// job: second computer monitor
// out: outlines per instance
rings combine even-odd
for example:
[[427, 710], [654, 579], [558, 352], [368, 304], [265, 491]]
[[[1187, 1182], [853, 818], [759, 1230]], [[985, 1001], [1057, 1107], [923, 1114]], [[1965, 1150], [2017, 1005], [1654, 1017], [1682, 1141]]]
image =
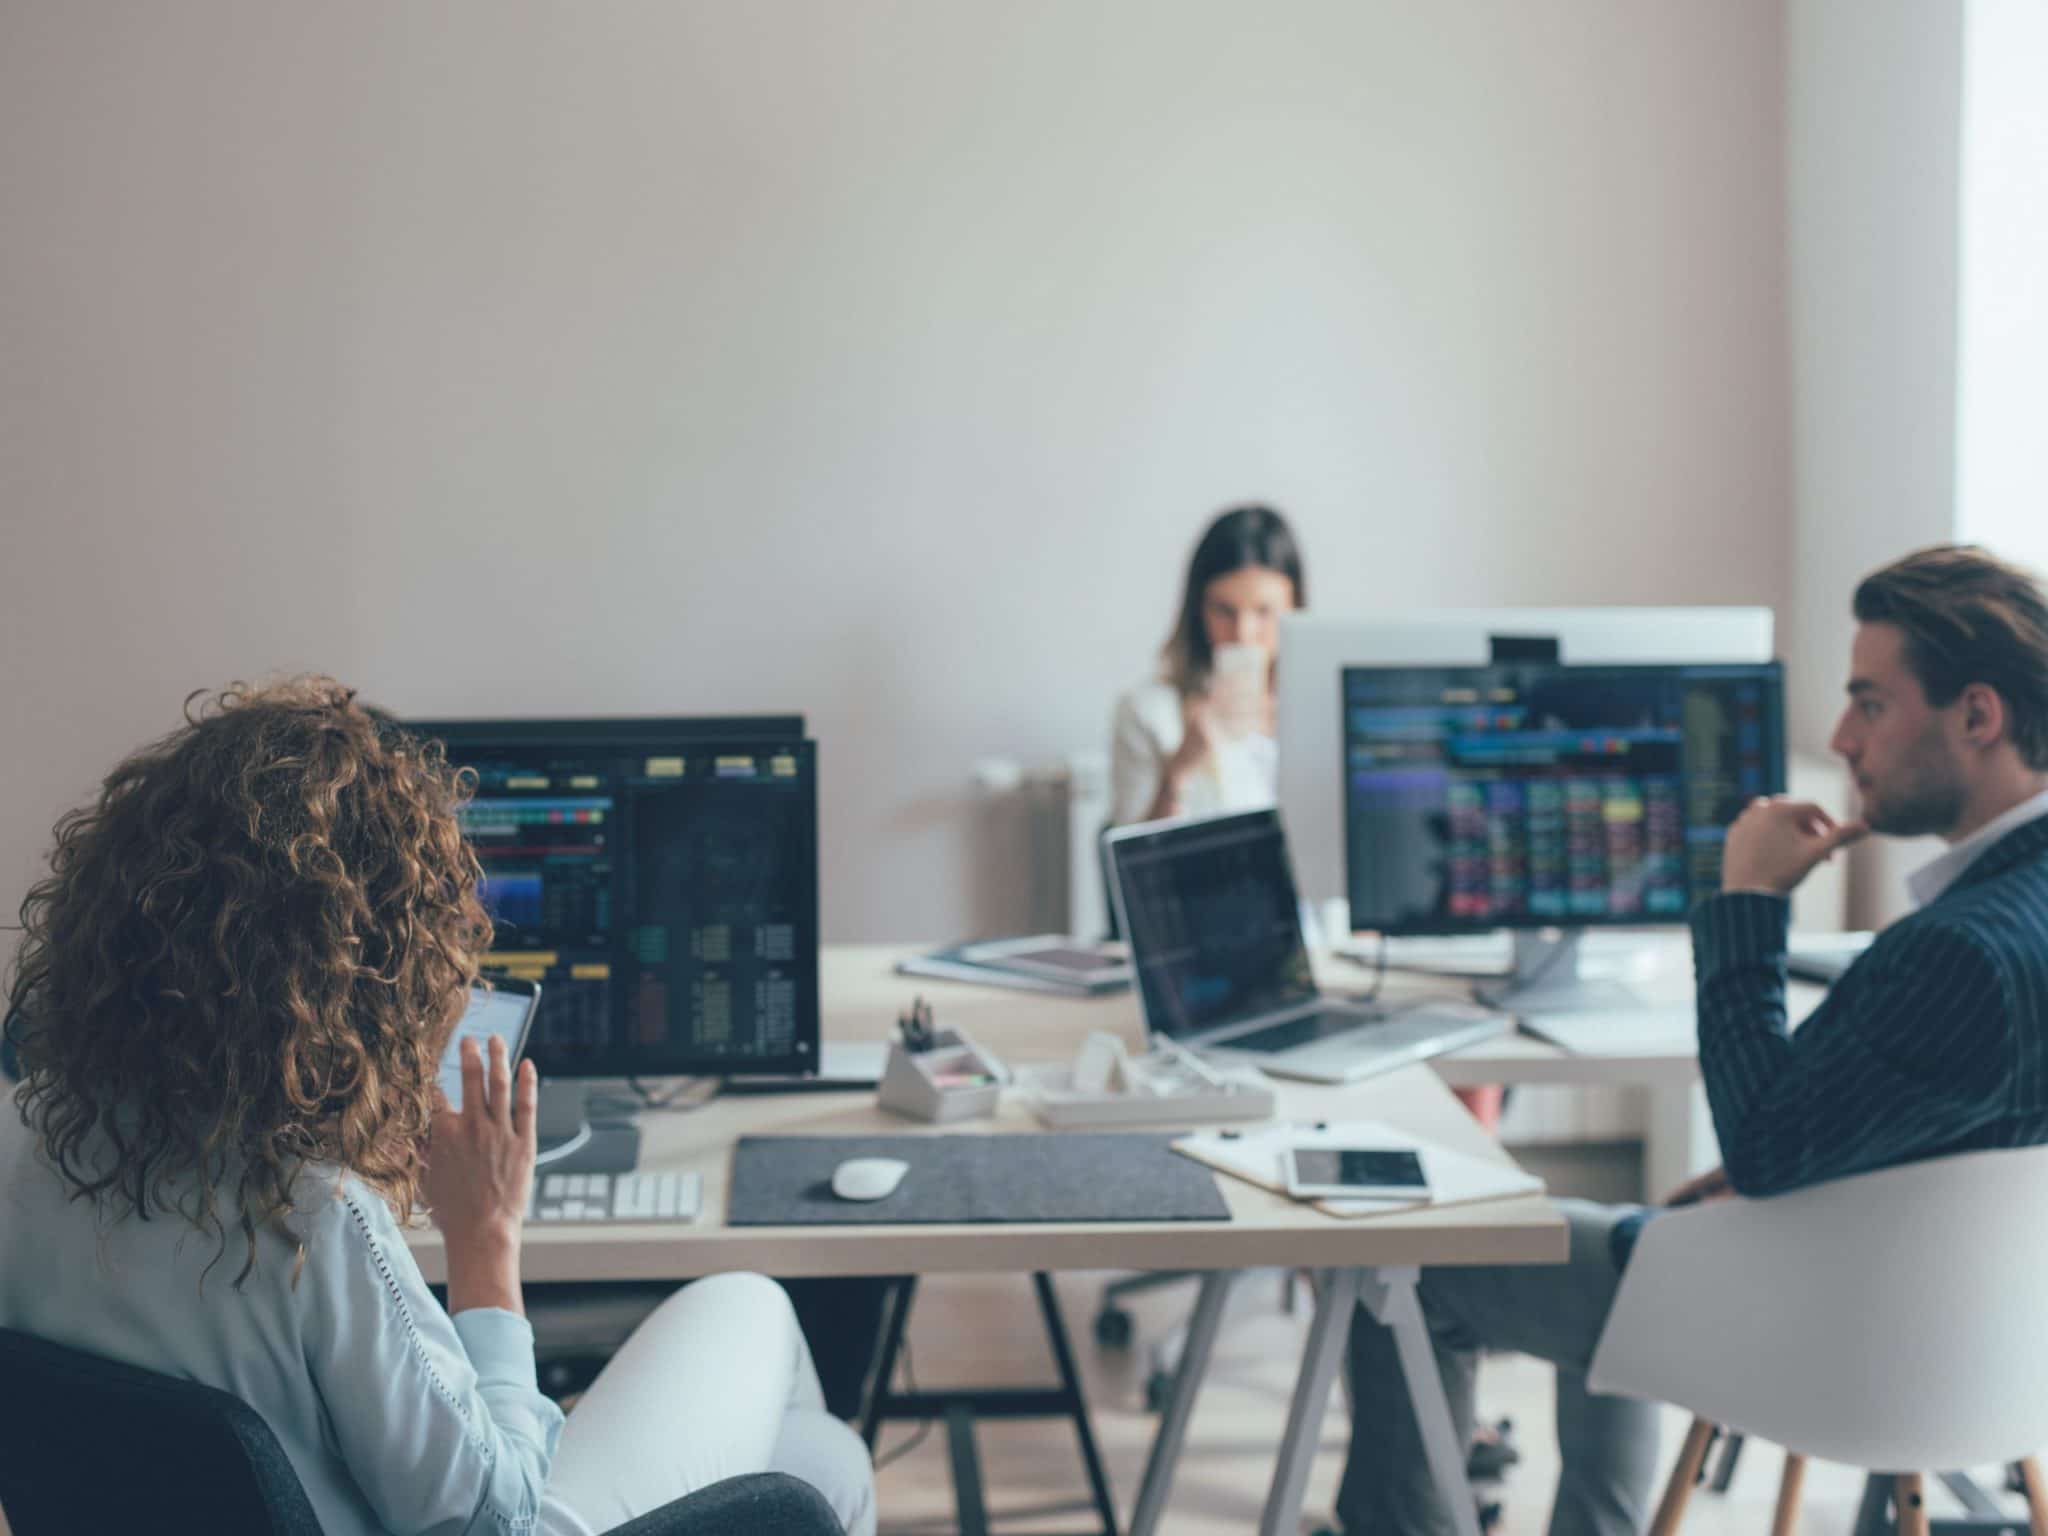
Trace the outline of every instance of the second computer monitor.
[[1775, 665], [1624, 667], [1523, 664], [1453, 668], [1345, 668], [1342, 677], [1346, 862], [1353, 928], [1402, 934], [1683, 922], [1695, 901], [1717, 889], [1726, 826], [1753, 796], [1783, 791], [1785, 770], [1782, 679]]
[[462, 827], [483, 868], [482, 897], [497, 929], [487, 968], [543, 984], [529, 1052], [545, 1077], [814, 1072], [819, 1038], [817, 822], [814, 750], [796, 717], [723, 720], [518, 720], [426, 722], [414, 728], [445, 743], [451, 761], [475, 773], [474, 795], [461, 810]]

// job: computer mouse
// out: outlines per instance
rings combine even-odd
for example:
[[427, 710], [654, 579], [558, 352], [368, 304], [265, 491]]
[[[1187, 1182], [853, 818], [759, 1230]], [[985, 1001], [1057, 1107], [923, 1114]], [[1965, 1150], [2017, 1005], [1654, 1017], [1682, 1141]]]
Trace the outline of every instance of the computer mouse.
[[851, 1201], [873, 1201], [885, 1198], [895, 1191], [909, 1169], [909, 1164], [899, 1159], [884, 1157], [852, 1158], [838, 1165], [831, 1178], [831, 1187], [836, 1197]]

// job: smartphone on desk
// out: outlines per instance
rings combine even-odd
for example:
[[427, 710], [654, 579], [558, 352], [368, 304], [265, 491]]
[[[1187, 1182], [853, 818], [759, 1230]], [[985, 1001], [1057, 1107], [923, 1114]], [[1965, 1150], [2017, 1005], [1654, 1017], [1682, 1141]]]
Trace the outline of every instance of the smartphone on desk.
[[445, 1048], [437, 1079], [451, 1109], [460, 1112], [462, 1104], [461, 1042], [467, 1038], [476, 1038], [488, 1069], [488, 1039], [495, 1037], [505, 1040], [508, 1066], [516, 1066], [525, 1048], [540, 995], [539, 983], [509, 979], [471, 985], [468, 1007]]
[[1419, 1155], [1412, 1150], [1375, 1148], [1289, 1147], [1283, 1153], [1283, 1172], [1288, 1193], [1296, 1198], [1313, 1199], [1346, 1197], [1427, 1200], [1429, 1189]]

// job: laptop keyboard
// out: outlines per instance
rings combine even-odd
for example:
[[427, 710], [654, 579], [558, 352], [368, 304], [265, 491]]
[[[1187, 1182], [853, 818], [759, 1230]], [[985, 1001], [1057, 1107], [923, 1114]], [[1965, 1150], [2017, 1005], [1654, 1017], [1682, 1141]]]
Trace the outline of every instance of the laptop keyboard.
[[1360, 1013], [1329, 1012], [1305, 1015], [1250, 1033], [1215, 1042], [1218, 1049], [1269, 1052], [1284, 1051], [1338, 1034], [1359, 1031], [1374, 1022]]

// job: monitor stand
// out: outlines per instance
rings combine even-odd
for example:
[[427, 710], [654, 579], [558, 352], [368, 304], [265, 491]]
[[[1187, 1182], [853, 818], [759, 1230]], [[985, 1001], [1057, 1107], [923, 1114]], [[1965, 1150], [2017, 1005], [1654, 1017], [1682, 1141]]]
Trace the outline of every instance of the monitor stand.
[[[536, 1129], [539, 1146], [538, 1173], [596, 1173], [619, 1174], [633, 1171], [637, 1165], [641, 1135], [636, 1113], [618, 1108], [608, 1096], [588, 1094], [584, 1080], [543, 1080], [540, 1087]], [[604, 1107], [595, 1110], [587, 1100], [594, 1098]]]
[[1513, 969], [1500, 984], [1475, 989], [1475, 994], [1485, 1005], [1522, 1016], [1613, 1011], [1641, 1011], [1649, 1004], [1631, 988], [1611, 978], [1580, 974], [1580, 944], [1584, 930], [1567, 929], [1559, 931], [1518, 930], [1513, 933]]

